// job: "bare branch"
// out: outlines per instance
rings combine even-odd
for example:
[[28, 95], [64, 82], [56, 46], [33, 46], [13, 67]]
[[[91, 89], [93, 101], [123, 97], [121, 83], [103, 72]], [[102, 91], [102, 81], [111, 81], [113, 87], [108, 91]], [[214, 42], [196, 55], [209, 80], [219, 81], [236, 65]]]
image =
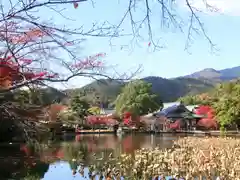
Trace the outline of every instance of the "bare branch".
[[[96, 58], [89, 61], [89, 57], [85, 58], [79, 57], [78, 50], [81, 43], [85, 40], [87, 36], [100, 37], [118, 37], [130, 34], [122, 34], [120, 30], [125, 20], [130, 20], [132, 27], [131, 35], [133, 35], [132, 42], [137, 41], [142, 37], [140, 32], [144, 25], [146, 25], [149, 41], [148, 46], [153, 47], [155, 51], [165, 46], [159, 45], [159, 40], [156, 40], [153, 30], [151, 17], [155, 15], [152, 7], [158, 5], [160, 10], [161, 27], [172, 25], [184, 33], [184, 28], [182, 19], [178, 16], [172, 7], [174, 3], [172, 0], [159, 0], [155, 1], [145, 0], [144, 1], [130, 0], [123, 17], [117, 26], [108, 23], [107, 21], [102, 24], [95, 24], [89, 29], [85, 31], [82, 25], [78, 28], [73, 29], [59, 26], [52, 23], [46, 23], [34, 13], [44, 7], [58, 14], [62, 18], [70, 20], [62, 13], [64, 8], [58, 9], [57, 6], [73, 3], [77, 7], [78, 3], [82, 3], [86, 0], [45, 0], [41, 1], [31, 0], [17, 0], [15, 4], [11, 1], [8, 9], [4, 9], [1, 5], [0, 29], [1, 49], [2, 61], [10, 57], [20, 69], [17, 76], [21, 77], [14, 81], [11, 88], [8, 88], [9, 91], [27, 85], [41, 81], [58, 82], [65, 82], [77, 76], [82, 76], [96, 79], [100, 77], [109, 78], [113, 78], [107, 71], [107, 64], [96, 65]], [[188, 0], [185, 0], [191, 15], [187, 35], [186, 50], [193, 38], [192, 32], [201, 33], [214, 48], [214, 45], [204, 28], [202, 23], [197, 15], [197, 10], [190, 4]], [[139, 6], [144, 7], [143, 12], [143, 18], [136, 20], [135, 15], [135, 11]], [[45, 73], [43, 77], [29, 79], [26, 74], [33, 73], [37, 74]], [[117, 79], [130, 79], [134, 73], [128, 77], [125, 73], [121, 77], [125, 78], [114, 77]], [[20, 63], [23, 59], [27, 60], [30, 59], [32, 63], [28, 64]], [[77, 68], [72, 66], [80, 63]], [[8, 90], [5, 88], [4, 93]], [[119, 76], [119, 73], [114, 73]], [[100, 59], [97, 63], [100, 63]], [[198, 29], [195, 24], [199, 27]]]
[[[159, 23], [162, 28], [168, 28], [172, 27], [178, 30], [182, 33], [187, 36], [186, 44], [185, 49], [187, 50], [193, 41], [193, 32], [204, 37], [210, 45], [213, 50], [215, 46], [208, 34], [206, 32], [205, 28], [200, 20], [199, 16], [201, 12], [195, 7], [190, 4], [188, 0], [185, 0], [187, 8], [190, 14], [190, 21], [182, 20], [184, 19], [177, 12], [177, 7], [174, 5], [178, 5], [182, 1], [166, 0], [158, 0], [154, 1], [150, 0], [139, 1], [135, 0], [129, 0], [128, 6], [120, 22], [116, 27], [119, 28], [127, 21], [130, 21], [132, 28], [132, 33], [133, 37], [132, 42], [137, 44], [139, 40], [149, 41], [148, 46], [153, 48], [155, 50], [161, 49], [165, 47], [163, 42], [159, 43], [160, 40], [159, 37], [160, 34], [158, 29], [156, 30], [157, 22], [152, 22], [151, 18], [153, 17], [155, 20], [157, 16], [161, 23]], [[206, 7], [206, 8], [213, 12], [217, 12], [217, 9], [212, 6], [208, 4], [206, 0], [202, 0]], [[144, 35], [141, 34], [141, 29], [145, 29], [144, 25], [145, 25], [148, 33], [148, 40], [143, 39]], [[140, 11], [142, 15], [140, 20], [137, 15]], [[153, 33], [157, 30], [156, 34]], [[155, 26], [155, 28], [152, 27]]]

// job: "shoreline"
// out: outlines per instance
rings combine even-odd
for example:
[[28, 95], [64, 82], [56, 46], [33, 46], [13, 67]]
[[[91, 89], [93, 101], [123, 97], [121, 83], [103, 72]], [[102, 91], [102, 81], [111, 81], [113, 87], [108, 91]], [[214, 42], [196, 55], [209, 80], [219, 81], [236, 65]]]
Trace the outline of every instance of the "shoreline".
[[[124, 133], [123, 134], [135, 133], [138, 134], [193, 134], [200, 135], [213, 136], [217, 136], [222, 135], [222, 132], [218, 130], [210, 131], [202, 131], [198, 130], [192, 131], [156, 131], [158, 132], [152, 131], [144, 131], [130, 130], [126, 130], [122, 132]], [[94, 130], [80, 130], [77, 132], [73, 132], [76, 134], [117, 134], [112, 130], [103, 130], [98, 129]], [[240, 131], [227, 131], [223, 134], [226, 135], [239, 135], [240, 137]], [[65, 132], [63, 133], [67, 133], [69, 132]]]

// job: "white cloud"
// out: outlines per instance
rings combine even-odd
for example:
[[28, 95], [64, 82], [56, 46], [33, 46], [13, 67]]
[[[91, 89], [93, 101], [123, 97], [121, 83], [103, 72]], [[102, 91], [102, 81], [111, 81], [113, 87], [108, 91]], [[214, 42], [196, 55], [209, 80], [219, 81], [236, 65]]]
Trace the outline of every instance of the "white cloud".
[[[204, 12], [211, 13], [212, 15], [213, 11], [217, 10], [216, 14], [217, 13], [219, 13], [229, 15], [240, 16], [240, 0], [189, 0], [190, 5]], [[183, 0], [185, 4], [186, 8], [187, 7], [186, 2], [186, 0]]]

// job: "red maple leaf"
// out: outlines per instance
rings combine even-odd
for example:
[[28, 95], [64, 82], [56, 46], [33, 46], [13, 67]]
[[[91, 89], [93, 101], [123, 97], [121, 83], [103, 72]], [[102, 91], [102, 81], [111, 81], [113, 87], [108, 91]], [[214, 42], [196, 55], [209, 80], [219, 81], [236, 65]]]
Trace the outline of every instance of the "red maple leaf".
[[79, 8], [78, 7], [78, 3], [76, 2], [73, 3], [75, 9]]

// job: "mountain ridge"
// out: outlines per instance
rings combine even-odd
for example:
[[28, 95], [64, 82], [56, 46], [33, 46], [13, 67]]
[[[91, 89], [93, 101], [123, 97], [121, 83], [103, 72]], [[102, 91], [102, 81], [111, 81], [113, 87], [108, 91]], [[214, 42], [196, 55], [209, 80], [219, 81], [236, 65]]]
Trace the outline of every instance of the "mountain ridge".
[[[187, 75], [179, 77], [169, 79], [156, 76], [148, 76], [140, 79], [152, 84], [152, 91], [160, 96], [163, 102], [172, 102], [183, 96], [189, 95], [193, 95], [206, 92], [213, 88], [218, 83], [226, 81], [230, 81], [235, 79], [240, 78], [240, 66], [235, 66], [237, 67], [228, 68], [220, 70], [216, 70], [212, 68], [207, 68], [197, 72]], [[121, 89], [129, 82], [124, 82], [116, 80], [102, 79], [103, 80], [93, 82], [83, 87], [79, 88], [65, 90], [69, 97], [81, 93], [85, 92], [87, 99], [95, 102], [100, 101], [107, 105], [113, 102], [121, 91]]]
[[218, 70], [216, 70], [212, 68], [206, 68], [200, 71], [195, 72], [191, 74], [183, 76], [184, 77], [192, 78], [205, 79], [209, 79], [222, 81], [226, 81], [238, 78], [240, 77], [240, 66], [236, 66], [234, 67]]

